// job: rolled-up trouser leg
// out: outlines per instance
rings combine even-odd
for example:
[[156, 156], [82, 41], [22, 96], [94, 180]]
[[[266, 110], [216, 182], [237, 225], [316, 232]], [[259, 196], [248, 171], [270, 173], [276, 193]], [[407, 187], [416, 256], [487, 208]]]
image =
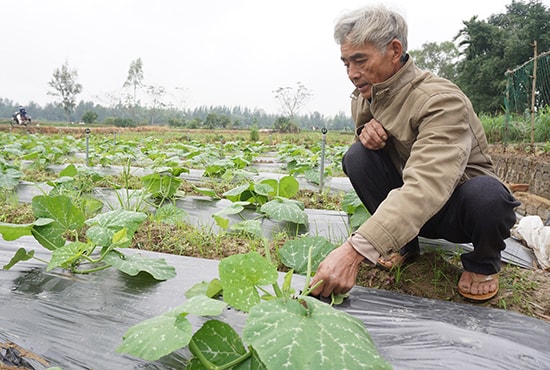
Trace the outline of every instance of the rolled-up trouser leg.
[[[382, 150], [373, 151], [364, 147], [360, 142], [355, 142], [348, 150], [345, 154], [342, 161], [343, 171], [348, 177], [356, 193], [369, 212], [373, 214], [381, 203], [385, 200], [389, 192], [393, 189], [401, 187], [403, 183], [402, 177], [393, 164], [387, 153]], [[418, 239], [414, 238], [411, 242], [408, 243], [399, 250], [402, 255], [407, 254], [414, 255], [419, 253]]]

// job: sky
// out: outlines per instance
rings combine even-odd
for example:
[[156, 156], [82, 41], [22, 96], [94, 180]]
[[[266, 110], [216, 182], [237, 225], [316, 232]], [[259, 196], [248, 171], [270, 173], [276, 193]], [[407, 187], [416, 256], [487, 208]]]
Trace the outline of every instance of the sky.
[[[458, 1], [414, 0], [373, 1], [369, 0], [155, 0], [0, 0], [2, 15], [0, 26], [3, 52], [0, 61], [0, 97], [24, 105], [33, 101], [43, 106], [58, 99], [48, 94], [54, 71], [66, 63], [77, 72], [77, 81], [84, 87], [77, 100], [92, 101], [107, 106], [122, 93], [131, 63], [141, 57], [145, 84], [162, 87], [167, 91], [164, 101], [183, 110], [204, 106], [239, 106], [274, 114], [282, 112], [273, 92], [281, 87], [296, 87], [299, 81], [313, 95], [299, 114], [318, 112], [328, 118], [342, 112], [349, 116], [349, 96], [353, 88], [345, 73], [338, 46], [333, 39], [333, 27], [338, 16], [347, 11], [371, 4], [383, 4], [403, 14], [409, 25], [409, 49], [420, 49], [424, 43], [451, 41], [463, 27], [463, 22], [475, 17], [485, 20], [492, 14], [504, 13], [513, 0], [462, 0]], [[550, 7], [550, 0], [543, 0], [543, 4]]]

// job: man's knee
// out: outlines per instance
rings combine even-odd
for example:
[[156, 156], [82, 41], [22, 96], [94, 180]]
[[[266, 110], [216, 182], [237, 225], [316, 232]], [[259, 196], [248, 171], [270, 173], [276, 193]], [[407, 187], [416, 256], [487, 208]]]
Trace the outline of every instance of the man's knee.
[[497, 179], [490, 176], [478, 176], [469, 180], [463, 185], [465, 193], [463, 198], [473, 213], [479, 215], [481, 219], [492, 220], [497, 220], [501, 218], [515, 220], [515, 213], [514, 208], [520, 204], [504, 185]]
[[365, 150], [362, 146], [360, 142], [356, 142], [348, 148], [344, 155], [342, 159], [342, 167], [345, 174], [349, 176], [348, 171], [355, 166], [354, 165], [358, 163], [364, 155]]

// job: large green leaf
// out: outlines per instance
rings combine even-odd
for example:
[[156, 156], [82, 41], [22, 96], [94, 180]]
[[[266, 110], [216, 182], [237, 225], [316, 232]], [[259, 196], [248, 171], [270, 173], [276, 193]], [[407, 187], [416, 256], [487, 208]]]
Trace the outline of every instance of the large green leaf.
[[23, 248], [19, 248], [16, 253], [12, 258], [9, 263], [3, 266], [3, 270], [8, 270], [12, 267], [17, 263], [21, 261], [26, 261], [34, 257], [34, 251], [32, 250], [28, 252]]
[[167, 264], [165, 259], [153, 259], [137, 254], [128, 256], [116, 251], [111, 251], [105, 255], [104, 261], [123, 272], [131, 276], [135, 276], [141, 272], [145, 272], [149, 274], [157, 280], [166, 280], [176, 276], [176, 272], [174, 267]]
[[123, 343], [117, 348], [117, 352], [127, 353], [144, 359], [153, 361], [169, 354], [174, 351], [187, 346], [191, 340], [192, 334], [192, 327], [186, 317], [189, 312], [199, 316], [213, 316], [220, 315], [226, 306], [224, 302], [208, 298], [204, 296], [196, 296], [191, 298], [183, 304], [166, 313], [139, 323], [128, 330], [123, 337]]
[[130, 245], [134, 233], [141, 224], [147, 217], [146, 213], [130, 211], [122, 209], [115, 210], [100, 214], [91, 219], [86, 220], [86, 224], [90, 226], [86, 234], [91, 241], [97, 245], [105, 247], [111, 245], [114, 234], [124, 228], [127, 228], [128, 241], [123, 245], [118, 245], [118, 247], [126, 247]]
[[231, 225], [230, 229], [233, 231], [244, 233], [258, 238], [262, 237], [262, 231], [261, 224], [260, 220], [251, 219], [253, 220], [245, 220]]
[[252, 185], [249, 183], [241, 185], [240, 185], [223, 193], [223, 196], [230, 200], [234, 202], [241, 200], [241, 195], [246, 191], [250, 190], [250, 189]]
[[299, 274], [306, 274], [309, 256], [309, 250], [311, 247], [311, 265], [312, 271], [316, 271], [320, 262], [336, 247], [323, 237], [316, 236], [314, 237], [306, 237], [287, 241], [279, 251], [279, 256], [284, 265], [292, 269]]
[[151, 194], [155, 198], [165, 198], [170, 199], [175, 195], [177, 190], [183, 181], [181, 178], [175, 177], [170, 174], [154, 173], [142, 177], [141, 180], [146, 191]]
[[217, 320], [209, 320], [193, 335], [193, 340], [197, 347], [190, 351], [196, 356], [200, 353], [204, 353], [209, 361], [216, 365], [223, 365], [240, 357], [247, 352], [238, 333], [228, 324]]
[[292, 222], [298, 224], [308, 224], [308, 217], [307, 213], [303, 210], [298, 202], [284, 198], [277, 197], [261, 206], [260, 211], [264, 213], [272, 219], [276, 220]]
[[283, 369], [287, 368], [307, 370], [357, 369], [359, 365], [361, 369], [392, 369], [391, 365], [382, 358], [376, 348], [362, 321], [346, 313], [335, 309], [329, 305], [310, 297], [302, 297], [297, 300], [289, 299], [275, 299], [262, 302], [251, 309], [243, 333], [243, 339], [256, 350], [261, 361], [270, 369]]
[[0, 171], [0, 189], [10, 190], [15, 188], [18, 184], [21, 177], [23, 177], [23, 173], [21, 171], [11, 168], [9, 168], [4, 171]]
[[188, 345], [192, 336], [192, 326], [188, 320], [178, 319], [178, 315], [183, 310], [179, 307], [163, 315], [152, 318], [142, 322], [130, 328], [123, 336], [123, 343], [116, 350], [117, 352], [126, 353], [151, 361], [157, 360], [175, 351]]
[[54, 220], [46, 218], [40, 218], [29, 224], [16, 224], [0, 222], [0, 233], [3, 239], [7, 241], [12, 241], [17, 239], [21, 237], [21, 236], [32, 235], [32, 229], [36, 226], [43, 226], [54, 222]]
[[69, 197], [62, 195], [57, 196], [35, 196], [32, 200], [32, 206], [33, 212], [36, 218], [50, 218], [52, 219], [61, 225], [67, 230], [76, 230], [82, 228], [84, 221], [84, 217], [81, 211], [74, 205]]
[[297, 194], [299, 190], [299, 183], [295, 177], [287, 175], [287, 176], [282, 177], [279, 181], [279, 190], [278, 195], [282, 197], [289, 198], [291, 198]]
[[50, 250], [54, 250], [63, 246], [66, 242], [64, 234], [68, 231], [80, 230], [84, 225], [84, 214], [79, 208], [75, 206], [69, 197], [62, 195], [56, 196], [35, 196], [32, 200], [32, 207], [35, 217], [40, 218], [48, 218], [54, 221], [44, 225], [35, 225], [32, 230], [32, 234], [41, 245]]
[[350, 191], [344, 195], [341, 205], [343, 210], [348, 214], [353, 214], [357, 208], [363, 206], [363, 205], [360, 199], [357, 195], [355, 191]]
[[[185, 370], [201, 370], [205, 367], [198, 358], [199, 354], [211, 363], [220, 367], [232, 361], [238, 360], [247, 352], [238, 333], [229, 324], [216, 320], [209, 320], [194, 334], [192, 340], [195, 345], [191, 348], [191, 353], [195, 356], [190, 362]], [[259, 360], [254, 351], [251, 356], [237, 365], [230, 368], [235, 370], [256, 369], [267, 369]]]
[[274, 284], [277, 280], [278, 274], [275, 266], [268, 261], [257, 252], [250, 252], [245, 254], [234, 255], [223, 259], [218, 266], [219, 272], [219, 277], [222, 283], [224, 300], [230, 305], [236, 308], [246, 312], [261, 300], [256, 287]]
[[258, 193], [266, 196], [273, 197], [278, 195], [279, 187], [279, 181], [276, 179], [271, 178], [269, 179], [265, 179], [254, 185], [255, 188]]
[[57, 267], [67, 267], [67, 265], [77, 260], [86, 250], [88, 246], [86, 243], [78, 242], [79, 241], [69, 243], [61, 247], [56, 249], [52, 252], [52, 256], [49, 262], [47, 268], [47, 272]]
[[216, 193], [213, 189], [201, 187], [197, 187], [193, 186], [193, 189], [199, 193], [205, 196], [208, 196], [214, 199], [219, 199], [218, 195]]
[[78, 170], [74, 164], [70, 164], [62, 170], [60, 171], [59, 176], [60, 177], [65, 177], [63, 176], [72, 177], [74, 178], [78, 173]]
[[361, 226], [370, 216], [370, 214], [364, 206], [356, 208], [355, 212], [351, 215], [349, 219], [350, 225], [353, 230], [355, 230]]

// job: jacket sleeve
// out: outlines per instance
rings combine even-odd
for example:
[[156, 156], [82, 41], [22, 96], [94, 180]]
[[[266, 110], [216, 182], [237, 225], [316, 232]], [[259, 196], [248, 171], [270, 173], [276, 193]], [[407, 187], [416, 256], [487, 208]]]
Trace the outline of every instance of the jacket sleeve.
[[428, 98], [411, 116], [411, 121], [417, 131], [417, 137], [412, 144], [410, 155], [403, 168], [403, 187], [392, 190], [376, 211], [357, 231], [370, 242], [382, 254], [397, 250], [418, 235], [422, 226], [444, 206], [464, 174], [472, 144], [472, 136], [469, 119], [469, 106], [461, 93], [448, 92], [436, 94]]

